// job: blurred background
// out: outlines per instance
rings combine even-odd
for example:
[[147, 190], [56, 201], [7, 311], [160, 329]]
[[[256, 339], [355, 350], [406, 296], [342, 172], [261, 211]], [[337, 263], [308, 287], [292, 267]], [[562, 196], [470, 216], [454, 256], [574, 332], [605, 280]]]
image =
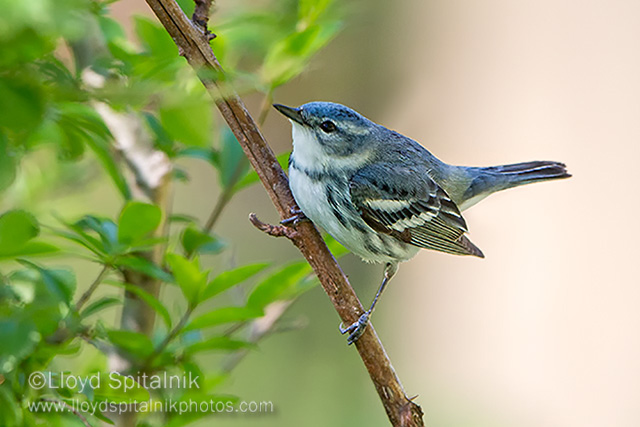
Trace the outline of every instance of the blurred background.
[[[401, 267], [378, 307], [373, 323], [409, 396], [417, 395], [428, 426], [465, 426], [572, 427], [640, 425], [640, 302], [639, 230], [631, 220], [640, 207], [637, 188], [640, 151], [640, 24], [640, 3], [628, 0], [603, 2], [555, 1], [358, 1], [350, 5], [343, 32], [313, 60], [309, 72], [275, 92], [275, 102], [292, 105], [320, 99], [346, 104], [373, 120], [417, 140], [443, 160], [453, 164], [490, 165], [532, 160], [564, 161], [574, 178], [564, 181], [532, 185], [492, 196], [465, 213], [471, 238], [484, 251], [486, 259], [471, 259], [424, 251]], [[273, 414], [221, 416], [214, 421], [219, 426], [359, 425], [384, 426], [389, 422], [357, 353], [338, 332], [339, 319], [319, 286], [301, 297], [286, 316], [307, 323], [302, 329], [269, 337], [239, 365], [225, 389], [245, 400], [272, 401], [277, 411]], [[265, 221], [277, 221], [276, 213], [261, 187], [256, 186], [238, 195], [221, 218], [216, 230], [235, 245], [233, 254], [240, 262], [290, 259], [299, 255], [288, 242], [258, 233], [245, 218], [254, 211]], [[215, 173], [202, 162], [183, 160], [182, 165], [192, 178], [189, 184], [177, 184], [174, 206], [205, 219], [214, 204]], [[103, 193], [104, 186], [96, 182], [87, 193], [62, 195], [56, 202], [62, 211], [118, 213], [117, 194]], [[375, 293], [383, 269], [348, 255], [340, 261], [363, 302], [368, 303]], [[290, 150], [290, 124], [271, 112], [263, 130], [277, 153]], [[114, 16], [126, 24], [134, 14], [151, 15], [143, 0], [113, 3]], [[258, 113], [261, 97], [246, 99], [251, 112]], [[218, 8], [232, 7], [232, 2], [220, 0]]]

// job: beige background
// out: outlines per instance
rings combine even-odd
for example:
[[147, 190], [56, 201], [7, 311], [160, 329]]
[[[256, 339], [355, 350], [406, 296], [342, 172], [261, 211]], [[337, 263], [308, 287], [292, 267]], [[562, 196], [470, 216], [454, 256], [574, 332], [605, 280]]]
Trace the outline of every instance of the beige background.
[[[383, 309], [403, 313], [389, 328], [420, 324], [420, 339], [395, 338], [400, 374], [419, 368], [420, 376], [404, 375], [408, 390], [418, 390], [429, 381], [430, 399], [445, 399], [439, 390], [446, 389], [448, 403], [459, 409], [470, 406], [496, 420], [489, 425], [532, 426], [636, 426], [640, 424], [640, 341], [638, 337], [640, 288], [637, 241], [640, 235], [633, 219], [640, 206], [637, 187], [640, 150], [640, 52], [638, 48], [640, 3], [628, 1], [598, 2], [545, 1], [539, 2], [484, 1], [480, 2], [429, 2], [414, 13], [403, 15], [408, 25], [404, 40], [427, 39], [424, 47], [406, 56], [407, 74], [386, 121], [423, 142], [449, 162], [483, 164], [545, 158], [565, 161], [574, 177], [568, 181], [531, 186], [491, 197], [466, 214], [474, 240], [488, 255], [484, 262], [423, 253], [403, 269], [396, 295]], [[426, 355], [420, 362], [415, 354]]]

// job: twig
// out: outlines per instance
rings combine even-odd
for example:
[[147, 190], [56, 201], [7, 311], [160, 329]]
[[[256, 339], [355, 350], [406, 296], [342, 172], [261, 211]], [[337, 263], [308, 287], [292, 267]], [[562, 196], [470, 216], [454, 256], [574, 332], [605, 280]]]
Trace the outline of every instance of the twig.
[[[251, 322], [251, 328], [249, 334], [248, 342], [256, 344], [264, 337], [271, 332], [273, 327], [290, 306], [293, 302], [293, 300], [287, 301], [277, 301], [268, 305], [265, 309], [265, 315]], [[224, 361], [222, 371], [228, 373], [232, 371], [244, 358], [250, 351], [246, 348], [242, 348], [231, 354]], [[231, 335], [231, 329], [224, 334]]]
[[293, 239], [297, 237], [297, 231], [293, 228], [282, 225], [275, 225], [267, 224], [258, 219], [255, 213], [251, 213], [249, 216], [250, 221], [255, 227], [269, 235], [275, 237], [286, 237], [290, 239]]
[[189, 306], [179, 321], [175, 326], [167, 335], [164, 339], [154, 350], [150, 356], [146, 359], [144, 363], [144, 367], [149, 368], [152, 361], [165, 349], [172, 339], [176, 337], [186, 324], [193, 311], [194, 307]]
[[258, 124], [262, 127], [266, 119], [268, 114], [271, 109], [271, 105], [273, 102], [273, 94], [272, 90], [269, 90], [263, 99], [260, 111], [258, 117]]
[[[178, 46], [180, 52], [197, 71], [202, 82], [216, 103], [222, 115], [241, 145], [282, 219], [287, 218], [293, 208], [297, 207], [290, 191], [286, 175], [279, 165], [275, 156], [239, 97], [228, 85], [225, 75], [210, 46], [206, 36], [192, 24], [174, 0], [145, 0]], [[345, 325], [355, 322], [364, 311], [355, 293], [315, 227], [308, 221], [296, 226], [297, 233], [291, 239], [312, 267]], [[356, 343], [356, 347], [367, 369], [391, 422], [395, 426], [423, 426], [422, 412], [419, 406], [408, 399], [376, 334], [374, 328], [370, 326]]]
[[73, 406], [68, 404], [68, 403], [61, 400], [49, 398], [41, 398], [40, 400], [42, 401], [54, 403], [59, 404], [63, 404], [66, 408], [80, 419], [83, 424], [87, 427], [92, 427], [90, 423], [88, 421], [86, 417], [76, 410]]
[[107, 274], [108, 274], [109, 268], [107, 265], [104, 265], [97, 277], [95, 279], [89, 287], [82, 295], [76, 304], [77, 311], [79, 311], [82, 307], [89, 299]]
[[203, 229], [205, 232], [210, 233], [223, 211], [226, 206], [230, 200], [232, 195], [230, 188], [232, 187], [226, 187], [223, 191], [218, 198], [214, 207], [212, 211], [207, 220]]
[[204, 229], [207, 233], [211, 232], [224, 209], [231, 199], [235, 191], [235, 186], [242, 176], [242, 172], [246, 166], [246, 159], [242, 158], [238, 163], [228, 183], [228, 184], [218, 198], [215, 206], [205, 224]]

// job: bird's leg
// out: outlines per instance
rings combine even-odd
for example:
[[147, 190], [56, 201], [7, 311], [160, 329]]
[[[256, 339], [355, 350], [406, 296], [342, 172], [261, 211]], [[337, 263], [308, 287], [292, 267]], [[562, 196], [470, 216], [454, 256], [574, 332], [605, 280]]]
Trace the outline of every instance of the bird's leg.
[[343, 328], [342, 322], [339, 326], [340, 334], [350, 333], [347, 340], [348, 345], [350, 345], [357, 341], [364, 332], [374, 309], [383, 291], [388, 283], [397, 271], [398, 267], [398, 263], [387, 263], [385, 267], [383, 280], [373, 300], [369, 309], [362, 314], [358, 320], [346, 328]]
[[280, 220], [280, 224], [287, 226], [291, 225], [296, 226], [301, 222], [306, 221], [310, 221], [300, 209], [290, 208], [290, 212], [292, 216], [281, 221]]

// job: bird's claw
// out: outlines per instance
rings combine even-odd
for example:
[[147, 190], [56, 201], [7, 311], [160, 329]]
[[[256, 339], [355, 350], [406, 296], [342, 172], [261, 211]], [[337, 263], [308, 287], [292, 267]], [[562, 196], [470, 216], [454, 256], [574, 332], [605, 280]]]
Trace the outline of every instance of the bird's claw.
[[281, 225], [290, 226], [296, 226], [301, 222], [305, 221], [309, 221], [309, 220], [306, 216], [301, 210], [293, 208], [291, 208], [289, 212], [293, 215], [292, 216], [281, 221], [280, 222]]
[[344, 328], [342, 322], [339, 326], [339, 329], [342, 334], [350, 333], [347, 339], [347, 344], [350, 345], [357, 341], [361, 337], [365, 330], [368, 323], [371, 312], [367, 311], [361, 315], [359, 319], [348, 327]]

